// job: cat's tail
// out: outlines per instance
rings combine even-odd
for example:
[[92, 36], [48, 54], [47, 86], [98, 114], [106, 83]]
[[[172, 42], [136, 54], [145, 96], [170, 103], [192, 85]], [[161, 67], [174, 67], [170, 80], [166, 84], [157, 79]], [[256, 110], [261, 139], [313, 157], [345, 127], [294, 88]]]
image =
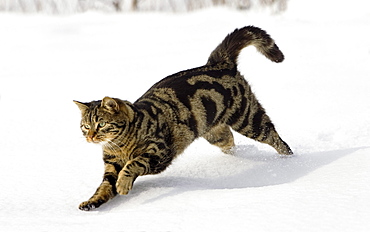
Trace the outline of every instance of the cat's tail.
[[252, 26], [248, 26], [238, 29], [231, 33], [227, 35], [220, 45], [219, 44], [211, 54], [206, 65], [210, 65], [222, 62], [236, 64], [240, 51], [244, 48], [250, 45], [254, 45], [257, 49], [260, 52], [273, 62], [281, 62], [284, 60], [284, 56], [272, 38], [263, 30], [259, 28]]

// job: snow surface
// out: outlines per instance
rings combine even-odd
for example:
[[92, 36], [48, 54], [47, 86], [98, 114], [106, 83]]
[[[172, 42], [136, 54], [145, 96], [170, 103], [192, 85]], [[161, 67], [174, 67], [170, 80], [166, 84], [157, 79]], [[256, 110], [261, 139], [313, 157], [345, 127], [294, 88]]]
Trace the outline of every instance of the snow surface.
[[[289, 1], [288, 11], [280, 15], [271, 15], [265, 10], [248, 13], [219, 8], [184, 14], [131, 13], [110, 15], [93, 12], [68, 16], [22, 15], [4, 13], [0, 15], [0, 159], [0, 231], [370, 231], [370, 102], [370, 9], [368, 1], [336, 1]], [[226, 155], [202, 139], [195, 142], [164, 172], [158, 175], [138, 178], [129, 196], [119, 196], [95, 211], [85, 212], [78, 210], [79, 203], [88, 199], [99, 185], [103, 171], [100, 147], [86, 143], [79, 130], [80, 112], [71, 100], [89, 101], [111, 96], [134, 101], [153, 84], [168, 75], [181, 70], [203, 65], [211, 52], [227, 33], [246, 24], [262, 27], [274, 38], [287, 58], [282, 64], [275, 64], [267, 60], [253, 48], [247, 48], [241, 54], [239, 65], [282, 136], [296, 153], [292, 158], [281, 157], [271, 148], [235, 134], [237, 146], [234, 155]]]

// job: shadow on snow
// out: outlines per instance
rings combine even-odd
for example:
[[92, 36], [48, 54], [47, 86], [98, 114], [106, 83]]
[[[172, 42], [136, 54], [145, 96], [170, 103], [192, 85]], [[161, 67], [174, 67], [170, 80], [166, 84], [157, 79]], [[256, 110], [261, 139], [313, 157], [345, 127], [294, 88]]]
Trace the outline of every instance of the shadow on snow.
[[[191, 191], [201, 190], [232, 189], [259, 187], [278, 185], [292, 182], [308, 174], [321, 167], [329, 164], [341, 158], [351, 154], [359, 150], [369, 148], [367, 147], [362, 147], [305, 154], [300, 154], [287, 157], [285, 156], [278, 156], [271, 152], [258, 151], [256, 147], [249, 145], [238, 145], [233, 156], [224, 155], [227, 162], [223, 161], [213, 163], [213, 161], [206, 158], [200, 159], [202, 163], [198, 164], [197, 168], [202, 169], [195, 173], [184, 173], [176, 170], [181, 163], [174, 164], [170, 170], [158, 175], [142, 177], [135, 182], [133, 190], [126, 196], [117, 197], [107, 204], [102, 206], [100, 211], [106, 211], [124, 204], [131, 199], [135, 198], [140, 194], [156, 189], [168, 189], [159, 194], [153, 194], [153, 197], [148, 197], [143, 203], [151, 203], [169, 197]], [[227, 160], [236, 158], [237, 166], [234, 174], [231, 168], [222, 167], [222, 163], [231, 167], [236, 164], [233, 160]], [[207, 170], [214, 168], [209, 173], [204, 174]], [[221, 170], [215, 174], [217, 169]], [[185, 167], [188, 169], [195, 167]], [[221, 159], [222, 155], [217, 157]]]

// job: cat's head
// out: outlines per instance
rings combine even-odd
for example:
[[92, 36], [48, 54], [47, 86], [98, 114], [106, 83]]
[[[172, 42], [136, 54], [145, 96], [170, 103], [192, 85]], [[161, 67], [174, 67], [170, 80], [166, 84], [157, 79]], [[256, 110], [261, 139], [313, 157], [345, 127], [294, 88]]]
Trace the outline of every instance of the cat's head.
[[81, 129], [85, 137], [88, 142], [97, 143], [102, 143], [111, 141], [121, 135], [127, 128], [128, 124], [133, 120], [134, 116], [134, 112], [132, 108], [127, 104], [131, 103], [115, 98], [106, 97], [102, 100], [85, 103], [74, 101], [81, 111], [82, 115], [81, 124]]

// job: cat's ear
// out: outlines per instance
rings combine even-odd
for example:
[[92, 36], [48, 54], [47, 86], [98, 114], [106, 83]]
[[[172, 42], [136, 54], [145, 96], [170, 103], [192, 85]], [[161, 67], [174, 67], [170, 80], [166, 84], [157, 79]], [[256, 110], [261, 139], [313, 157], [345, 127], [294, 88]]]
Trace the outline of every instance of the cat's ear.
[[113, 113], [111, 114], [117, 113], [119, 112], [119, 108], [120, 108], [118, 103], [117, 102], [117, 101], [112, 98], [108, 97], [104, 97], [101, 103], [101, 107], [105, 108], [108, 112]]
[[73, 102], [78, 106], [82, 113], [86, 112], [89, 108], [89, 103], [84, 103], [77, 101], [74, 100]]
[[131, 122], [134, 118], [134, 113], [133, 109], [127, 104], [132, 104], [127, 101], [123, 101], [121, 100], [108, 97], [104, 97], [101, 103], [101, 107], [105, 108], [107, 111], [113, 114], [115, 113], [122, 112], [128, 117]]

